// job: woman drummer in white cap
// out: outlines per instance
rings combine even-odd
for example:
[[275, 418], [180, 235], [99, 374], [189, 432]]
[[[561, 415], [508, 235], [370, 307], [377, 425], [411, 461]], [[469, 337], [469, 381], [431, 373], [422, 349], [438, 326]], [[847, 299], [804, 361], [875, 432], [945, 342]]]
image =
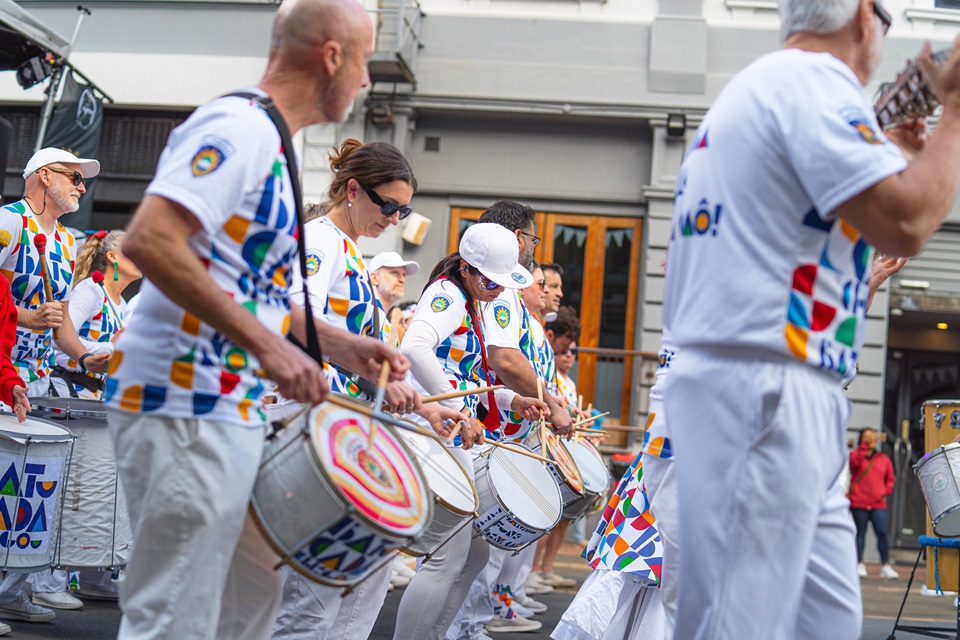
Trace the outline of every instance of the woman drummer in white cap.
[[[441, 260], [434, 269], [417, 305], [417, 309], [400, 349], [411, 360], [411, 372], [426, 394], [437, 394], [456, 388], [474, 388], [485, 385], [486, 359], [479, 303], [493, 301], [505, 288], [519, 288], [533, 281], [529, 272], [517, 263], [518, 247], [515, 236], [498, 224], [480, 223], [466, 229], [457, 251]], [[438, 640], [442, 638], [464, 600], [473, 580], [487, 562], [489, 548], [484, 539], [472, 539], [472, 527], [465, 527], [424, 562], [405, 591], [398, 610], [394, 639]], [[482, 425], [475, 423], [462, 431], [451, 445], [453, 454], [473, 478], [473, 458], [466, 450], [482, 435]], [[507, 389], [496, 392], [497, 402], [533, 420], [546, 405], [535, 399], [521, 397]], [[480, 399], [475, 395], [444, 401], [449, 408], [475, 414]]]

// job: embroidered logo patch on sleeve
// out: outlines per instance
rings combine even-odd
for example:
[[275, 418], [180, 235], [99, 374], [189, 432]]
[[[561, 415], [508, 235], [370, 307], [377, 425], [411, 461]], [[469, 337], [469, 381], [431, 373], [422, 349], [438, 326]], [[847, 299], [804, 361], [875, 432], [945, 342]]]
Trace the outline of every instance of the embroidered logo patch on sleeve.
[[494, 303], [494, 316], [498, 325], [502, 328], [506, 328], [510, 322], [510, 310], [507, 304], [499, 301]]
[[326, 255], [322, 252], [317, 250], [308, 250], [306, 253], [306, 268], [307, 276], [313, 276], [318, 272], [320, 264]]
[[431, 300], [430, 307], [433, 312], [438, 313], [442, 312], [448, 308], [452, 304], [453, 300], [450, 296], [443, 294], [438, 294]]
[[195, 155], [191, 163], [191, 169], [194, 176], [198, 177], [210, 174], [218, 169], [229, 156], [233, 153], [234, 149], [232, 145], [224, 139], [212, 136], [204, 138], [199, 149]]
[[869, 144], [880, 145], [884, 144], [884, 140], [880, 138], [869, 123], [867, 116], [859, 108], [848, 108], [843, 111], [842, 115], [849, 125], [854, 128], [861, 138]]

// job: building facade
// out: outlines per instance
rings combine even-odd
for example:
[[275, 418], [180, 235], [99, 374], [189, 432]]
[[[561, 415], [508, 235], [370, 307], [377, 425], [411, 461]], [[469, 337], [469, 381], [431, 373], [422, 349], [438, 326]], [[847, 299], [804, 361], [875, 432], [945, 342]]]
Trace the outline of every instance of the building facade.
[[[643, 424], [653, 363], [630, 356], [629, 351], [656, 352], [662, 327], [663, 267], [675, 181], [685, 147], [708, 107], [730, 78], [757, 57], [779, 47], [777, 2], [767, 0], [419, 0], [362, 0], [377, 28], [376, 54], [370, 68], [376, 82], [359, 97], [346, 124], [311, 127], [300, 136], [305, 199], [320, 200], [330, 178], [326, 149], [346, 137], [392, 142], [411, 157], [420, 185], [414, 209], [431, 222], [423, 244], [406, 243], [398, 228], [363, 246], [365, 253], [396, 249], [425, 267], [407, 286], [413, 298], [433, 264], [455, 246], [459, 234], [488, 204], [503, 198], [525, 201], [538, 211], [539, 259], [565, 266], [566, 302], [579, 309], [585, 329], [581, 346], [629, 352], [618, 357], [581, 352], [580, 385], [599, 408], [611, 408], [624, 424]], [[264, 67], [275, 2], [258, 0], [92, 0], [71, 60], [110, 95], [101, 154], [104, 175], [97, 185], [94, 226], [121, 226], [143, 192], [168, 131], [208, 98], [254, 83]], [[954, 209], [947, 224], [920, 257], [879, 294], [871, 310], [860, 374], [848, 390], [853, 406], [851, 427], [875, 426], [917, 442], [916, 428], [901, 435], [904, 420], [915, 422], [920, 403], [933, 392], [960, 398], [960, 335], [934, 328], [940, 322], [960, 328], [960, 210]], [[872, 96], [881, 80], [890, 80], [927, 38], [938, 48], [948, 47], [960, 27], [960, 0], [886, 0], [883, 5], [894, 17], [882, 65], [867, 92]], [[17, 123], [3, 193], [8, 200], [22, 189], [19, 168], [31, 152], [41, 88], [22, 90], [9, 74], [0, 74], [0, 113]], [[73, 2], [30, 0], [18, 4], [63, 34], [71, 34], [76, 16]], [[745, 285], [731, 273], [730, 287]]]

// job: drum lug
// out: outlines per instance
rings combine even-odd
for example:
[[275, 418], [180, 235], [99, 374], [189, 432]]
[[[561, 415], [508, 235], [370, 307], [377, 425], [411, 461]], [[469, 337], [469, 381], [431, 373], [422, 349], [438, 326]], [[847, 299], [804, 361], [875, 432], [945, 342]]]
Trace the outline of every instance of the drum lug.
[[934, 419], [937, 429], [941, 428], [942, 423], [947, 415], [939, 412], [939, 409], [934, 415]]
[[960, 410], [954, 410], [950, 416], [950, 426], [955, 429], [960, 429]]

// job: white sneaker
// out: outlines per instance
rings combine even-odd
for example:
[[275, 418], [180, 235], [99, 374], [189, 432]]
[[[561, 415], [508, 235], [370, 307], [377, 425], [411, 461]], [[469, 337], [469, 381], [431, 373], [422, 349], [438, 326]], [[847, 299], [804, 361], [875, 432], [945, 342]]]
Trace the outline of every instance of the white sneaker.
[[398, 574], [411, 579], [416, 575], [416, 570], [410, 567], [407, 561], [408, 556], [404, 554], [399, 554], [393, 559], [392, 568], [395, 574]]
[[78, 609], [83, 607], [83, 601], [64, 591], [65, 592], [34, 592], [32, 598], [33, 604], [51, 608], [69, 610]]
[[534, 611], [520, 604], [517, 599], [512, 599], [510, 606], [517, 616], [526, 618], [530, 618], [534, 615]]
[[402, 588], [406, 586], [411, 582], [411, 578], [401, 574], [395, 571], [392, 575], [390, 579], [390, 585], [395, 588]]
[[535, 614], [547, 611], [548, 606], [526, 595], [521, 598], [515, 598], [513, 605], [515, 609], [518, 604], [531, 611]]
[[25, 594], [21, 592], [13, 602], [4, 604], [0, 604], [0, 617], [15, 617], [30, 622], [44, 622], [54, 619], [55, 614], [51, 609], [33, 604], [27, 598]]
[[531, 572], [525, 583], [525, 590], [527, 594], [537, 595], [549, 593], [553, 591], [553, 587], [545, 584], [539, 580], [536, 573]]
[[540, 622], [528, 619], [518, 615], [509, 620], [496, 615], [485, 627], [486, 631], [492, 633], [506, 632], [509, 633], [515, 633], [539, 630], [543, 626]]
[[898, 579], [900, 577], [897, 571], [893, 567], [889, 562], [881, 567], [880, 575], [883, 579], [890, 580]]
[[4, 623], [0, 623], [0, 635], [7, 635], [11, 633], [12, 632], [12, 628], [8, 624]]
[[868, 574], [865, 564], [861, 562], [857, 566], [857, 572], [858, 576], [862, 578], [866, 578]]
[[564, 577], [552, 572], [540, 572], [537, 577], [543, 583], [555, 587], [563, 588], [576, 587], [577, 585], [577, 581], [573, 579]]

